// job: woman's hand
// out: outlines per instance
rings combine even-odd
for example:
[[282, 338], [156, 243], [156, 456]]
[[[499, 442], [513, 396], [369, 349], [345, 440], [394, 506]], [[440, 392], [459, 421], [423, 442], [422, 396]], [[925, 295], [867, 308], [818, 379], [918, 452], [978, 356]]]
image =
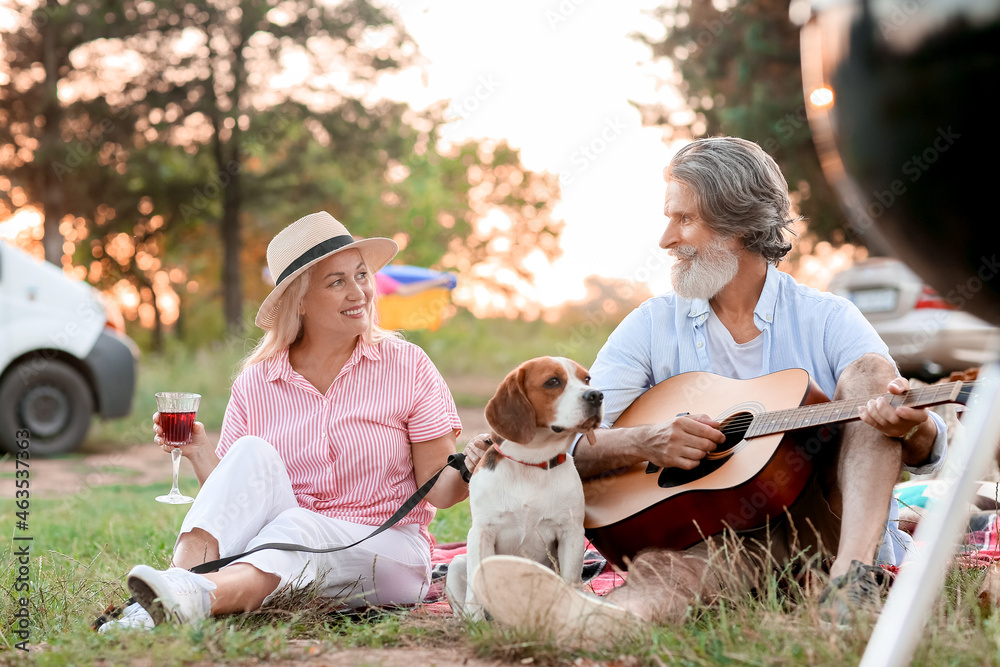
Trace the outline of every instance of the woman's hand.
[[167, 444], [163, 438], [163, 430], [159, 424], [160, 412], [155, 412], [152, 419], [154, 426], [154, 443], [159, 446], [163, 451], [168, 453], [175, 449], [180, 449], [182, 455], [188, 458], [196, 457], [206, 449], [214, 450], [214, 447], [207, 436], [204, 426], [201, 422], [195, 421], [193, 425], [192, 434], [192, 440], [189, 444], [177, 446]]
[[465, 467], [472, 473], [479, 461], [486, 452], [493, 444], [493, 442], [490, 434], [479, 434], [468, 442], [462, 452], [465, 456]]
[[192, 430], [192, 439], [189, 444], [177, 446], [167, 444], [163, 438], [163, 430], [159, 424], [160, 412], [155, 412], [152, 419], [154, 426], [154, 443], [159, 446], [165, 452], [170, 452], [175, 449], [179, 449], [182, 455], [188, 459], [195, 471], [200, 483], [202, 484], [220, 460], [215, 453], [215, 446], [208, 437], [203, 423], [195, 420]]

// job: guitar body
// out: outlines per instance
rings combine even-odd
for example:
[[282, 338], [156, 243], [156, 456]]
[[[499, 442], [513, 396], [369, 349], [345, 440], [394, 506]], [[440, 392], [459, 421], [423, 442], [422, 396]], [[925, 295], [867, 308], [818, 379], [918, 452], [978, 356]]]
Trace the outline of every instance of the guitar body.
[[694, 470], [654, 469], [644, 463], [583, 481], [586, 505], [585, 526], [587, 537], [607, 559], [622, 569], [640, 550], [651, 547], [684, 549], [727, 528], [739, 531], [755, 529], [785, 511], [805, 488], [813, 469], [813, 461], [832, 437], [828, 429], [800, 429], [745, 439], [741, 436], [757, 414], [826, 402], [827, 398], [802, 369], [791, 369], [748, 380], [736, 380], [702, 372], [682, 373], [655, 386], [637, 399], [617, 420], [615, 428], [658, 423], [684, 413], [704, 413], [722, 423], [728, 439], [715, 453], [727, 453], [717, 460], [704, 459]]

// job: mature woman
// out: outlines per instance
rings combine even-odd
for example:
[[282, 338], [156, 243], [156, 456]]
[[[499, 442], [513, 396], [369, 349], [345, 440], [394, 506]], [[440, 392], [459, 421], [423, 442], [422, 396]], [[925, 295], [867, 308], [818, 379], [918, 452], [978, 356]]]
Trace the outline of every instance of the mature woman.
[[[268, 550], [246, 556], [212, 574], [196, 575], [187, 568], [273, 541], [319, 548], [351, 544], [379, 526], [454, 453], [461, 426], [453, 399], [443, 379], [421, 349], [378, 327], [374, 321], [374, 274], [394, 257], [398, 246], [387, 238], [354, 239], [343, 225], [324, 211], [301, 218], [278, 234], [267, 247], [268, 266], [277, 283], [257, 313], [256, 324], [266, 331], [234, 382], [218, 446], [213, 448], [201, 424], [196, 425], [193, 443], [182, 447], [202, 487], [182, 526], [170, 568], [162, 572], [141, 564], [130, 571], [127, 584], [137, 602], [118, 624], [151, 626], [166, 621], [185, 623], [213, 615], [257, 610], [279, 593], [308, 586], [351, 607], [419, 602], [427, 591], [430, 573], [430, 540], [427, 528], [437, 507], [448, 507], [466, 498], [469, 489], [455, 470], [448, 467], [423, 502], [392, 528], [350, 549], [329, 554]], [[154, 415], [157, 444], [162, 444], [158, 415]]]

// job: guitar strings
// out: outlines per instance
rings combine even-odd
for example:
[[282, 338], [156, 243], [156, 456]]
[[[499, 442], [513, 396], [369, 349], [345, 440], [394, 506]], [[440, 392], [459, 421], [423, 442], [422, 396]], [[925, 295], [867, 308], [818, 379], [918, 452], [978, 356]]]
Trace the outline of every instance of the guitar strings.
[[[838, 417], [832, 421], [852, 420], [856, 418], [857, 409], [869, 399], [847, 399], [843, 400], [817, 404], [813, 406], [799, 406], [794, 408], [754, 414], [746, 413], [729, 421], [719, 430], [727, 436], [746, 431], [755, 420], [768, 416], [774, 418], [776, 422], [781, 420], [781, 415], [785, 413], [793, 413], [801, 410], [806, 407], [811, 407], [827, 414], [816, 415], [818, 419], [827, 420], [834, 412], [838, 413]], [[924, 394], [948, 396], [951, 392], [950, 384], [919, 388], [901, 395], [881, 394], [897, 407], [904, 405], [907, 398], [915, 397], [917, 402], [924, 400], [938, 400], [925, 398]], [[838, 406], [848, 406], [854, 400], [846, 414], [851, 416], [845, 418], [840, 414], [846, 412]], [[802, 428], [818, 425], [806, 423], [796, 427]], [[963, 388], [974, 386], [973, 382], [963, 383]], [[832, 409], [837, 406], [836, 410]]]

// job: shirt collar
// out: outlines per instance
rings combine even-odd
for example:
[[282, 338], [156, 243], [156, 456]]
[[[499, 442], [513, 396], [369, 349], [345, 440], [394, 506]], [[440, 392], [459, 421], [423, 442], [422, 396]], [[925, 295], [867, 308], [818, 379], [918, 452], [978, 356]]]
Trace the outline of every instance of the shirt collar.
[[381, 358], [381, 352], [380, 345], [367, 343], [364, 339], [364, 337], [360, 337], [358, 343], [352, 356], [352, 361], [354, 361], [361, 356], [373, 361], [379, 361]]
[[779, 291], [780, 276], [777, 268], [773, 264], [769, 263], [767, 267], [767, 271], [764, 286], [754, 311], [755, 316], [758, 320], [758, 324], [772, 324], [775, 315]]
[[[289, 380], [293, 371], [289, 361], [289, 349], [285, 348], [266, 361], [265, 374], [266, 381], [274, 381], [280, 379], [285, 381]], [[345, 368], [354, 365], [362, 357], [375, 361], [382, 359], [379, 345], [368, 344], [361, 336], [350, 358], [345, 364]]]
[[266, 361], [265, 372], [265, 379], [272, 382], [278, 379], [288, 380], [292, 369], [288, 357], [288, 348], [285, 348]]

